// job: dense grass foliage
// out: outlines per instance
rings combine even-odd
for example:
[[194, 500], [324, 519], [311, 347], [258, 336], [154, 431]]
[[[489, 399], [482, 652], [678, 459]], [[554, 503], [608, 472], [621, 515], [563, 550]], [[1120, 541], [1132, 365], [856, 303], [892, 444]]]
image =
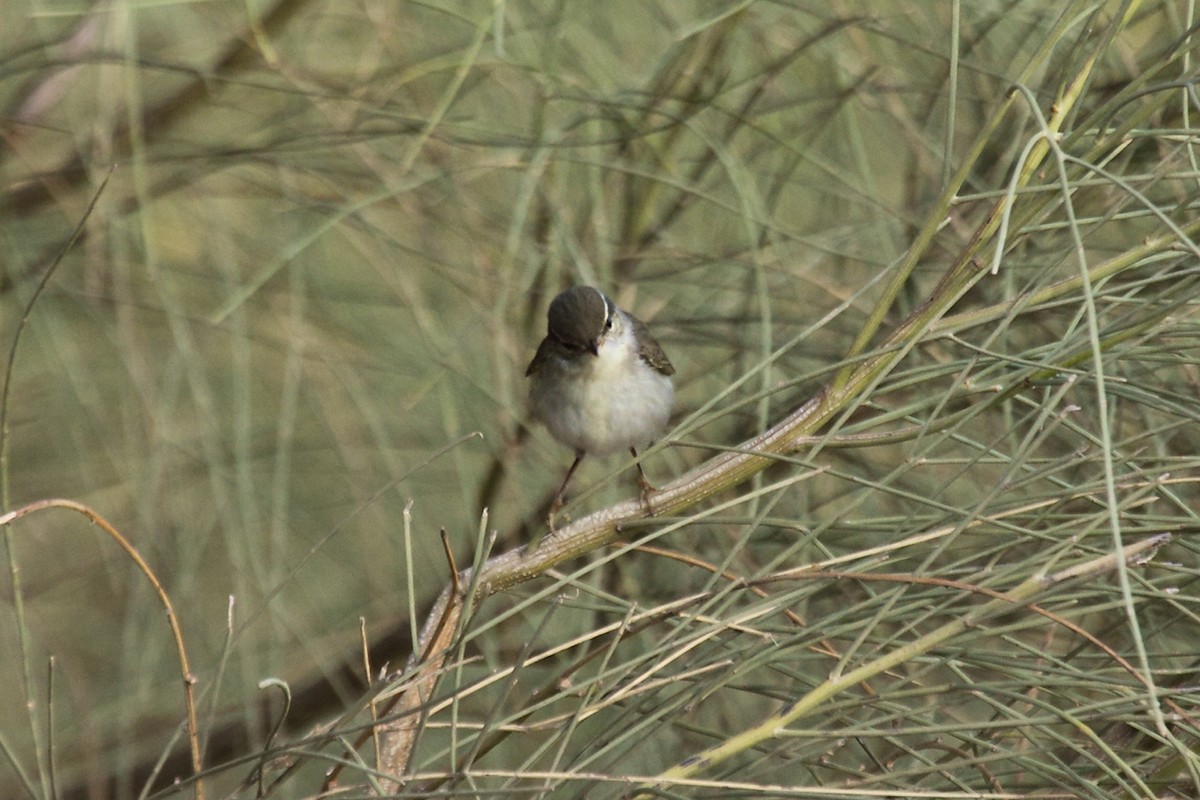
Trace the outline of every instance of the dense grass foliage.
[[[17, 797], [318, 795], [326, 786], [415, 797], [822, 797], [1200, 797], [1195, 687], [1199, 662], [1200, 284], [1194, 9], [1178, 2], [490, 3], [300, 2], [60, 5], [9, 2], [1, 36], [0, 351], [5, 354], [0, 430], [0, 512], [7, 512], [0, 584], [0, 794]], [[677, 369], [673, 426], [644, 462], [662, 495], [647, 518], [627, 459], [584, 462], [560, 533], [546, 537], [545, 508], [572, 455], [528, 421], [524, 372], [557, 290], [594, 283], [649, 323]], [[188, 725], [181, 652], [194, 690], [194, 725]], [[162, 598], [171, 603], [183, 646], [173, 641]]]

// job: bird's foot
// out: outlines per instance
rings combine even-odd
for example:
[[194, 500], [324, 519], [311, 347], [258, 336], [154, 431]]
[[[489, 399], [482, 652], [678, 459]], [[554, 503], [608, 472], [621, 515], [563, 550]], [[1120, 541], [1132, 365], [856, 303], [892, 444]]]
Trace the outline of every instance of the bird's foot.
[[649, 516], [655, 516], [655, 511], [651, 499], [651, 495], [658, 492], [658, 488], [652, 485], [646, 478], [644, 474], [639, 474], [638, 482], [640, 490], [640, 499]]
[[561, 494], [556, 496], [551, 504], [547, 517], [547, 524], [549, 532], [553, 533], [556, 529], [556, 519], [559, 512], [565, 503]]
[[634, 459], [638, 472], [638, 482], [640, 489], [640, 496], [642, 504], [645, 508], [648, 516], [654, 516], [656, 512], [651, 501], [651, 495], [656, 494], [659, 490], [649, 482], [647, 478], [640, 462], [636, 460], [638, 456], [636, 449], [631, 447], [630, 452]]

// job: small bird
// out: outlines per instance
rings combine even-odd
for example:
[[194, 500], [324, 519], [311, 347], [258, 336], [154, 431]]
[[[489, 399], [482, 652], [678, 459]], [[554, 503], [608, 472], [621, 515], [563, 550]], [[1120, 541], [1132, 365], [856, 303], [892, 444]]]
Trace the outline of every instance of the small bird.
[[[559, 293], [549, 305], [547, 331], [525, 373], [531, 378], [530, 403], [533, 416], [545, 425], [555, 439], [573, 449], [576, 456], [553, 500], [548, 523], [553, 530], [555, 513], [561, 508], [568, 483], [586, 454], [605, 456], [628, 448], [636, 460], [636, 448], [652, 441], [665, 427], [673, 406], [674, 390], [671, 378], [675, 369], [644, 323], [618, 307], [601, 291], [591, 286], [576, 286]], [[644, 503], [654, 488], [647, 480], [639, 462], [639, 482]]]

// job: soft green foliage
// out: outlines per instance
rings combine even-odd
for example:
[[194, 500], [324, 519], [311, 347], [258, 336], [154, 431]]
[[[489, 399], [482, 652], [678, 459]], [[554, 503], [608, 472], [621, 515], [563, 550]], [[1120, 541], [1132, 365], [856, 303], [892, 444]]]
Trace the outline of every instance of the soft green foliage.
[[[332, 763], [346, 763], [338, 782], [367, 793], [376, 754], [354, 741], [368, 726], [360, 618], [375, 672], [400, 669], [450, 570], [437, 531], [444, 529], [459, 568], [542, 536], [545, 508], [572, 455], [526, 421], [524, 372], [556, 290], [593, 282], [650, 324], [678, 370], [675, 427], [645, 461], [661, 487], [768, 429], [815, 397], [820, 419], [769, 466], [621, 530], [621, 544], [584, 553], [473, 608], [429, 704], [402, 796], [617, 797], [646, 786], [667, 796], [907, 796], [1200, 797], [1195, 700], [1200, 633], [1196, 508], [1200, 508], [1200, 252], [1191, 5], [1171, 2], [499, 3], [298, 2], [59, 5], [28, 0], [4, 5], [0, 73], [5, 132], [0, 185], [0, 352], [12, 352], [0, 454], [0, 512], [48, 497], [69, 497], [101, 513], [145, 555], [175, 602], [196, 676], [210, 797], [236, 788], [271, 750], [263, 781], [276, 797], [316, 796]], [[157, 597], [123, 553], [83, 518], [56, 510], [26, 515], [6, 528], [0, 617], [0, 795], [136, 796], [159, 754], [172, 752], [155, 792], [187, 774], [179, 669]], [[565, 513], [576, 519], [636, 493], [631, 464], [616, 457], [582, 467]], [[294, 700], [278, 733], [279, 691], [257, 686], [272, 676], [290, 685]]]

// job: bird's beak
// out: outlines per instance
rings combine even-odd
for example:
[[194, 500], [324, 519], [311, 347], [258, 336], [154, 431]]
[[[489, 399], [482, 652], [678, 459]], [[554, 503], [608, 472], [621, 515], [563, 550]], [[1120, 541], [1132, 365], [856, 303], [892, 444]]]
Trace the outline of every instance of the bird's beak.
[[589, 342], [587, 346], [587, 350], [594, 356], [598, 356], [599, 341], [598, 339], [594, 339]]

